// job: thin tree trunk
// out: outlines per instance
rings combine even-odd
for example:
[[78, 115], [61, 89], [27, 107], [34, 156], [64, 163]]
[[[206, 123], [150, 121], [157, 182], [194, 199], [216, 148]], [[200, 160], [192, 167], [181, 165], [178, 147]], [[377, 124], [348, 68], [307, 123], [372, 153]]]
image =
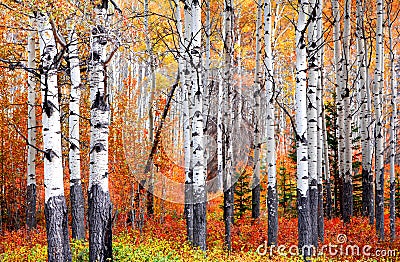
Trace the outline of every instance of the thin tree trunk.
[[362, 216], [369, 216], [371, 207], [370, 201], [374, 198], [370, 196], [374, 193], [371, 191], [369, 177], [372, 171], [371, 168], [372, 164], [371, 161], [370, 134], [368, 126], [370, 125], [368, 103], [369, 91], [367, 87], [367, 73], [366, 66], [367, 62], [365, 42], [364, 19], [363, 1], [357, 1], [357, 24], [356, 28], [357, 44], [357, 56], [359, 72], [358, 83], [361, 97], [360, 118], [361, 148], [362, 146]]
[[[306, 36], [308, 7], [308, 0], [301, 0], [299, 4], [299, 11], [298, 20], [296, 28], [296, 89], [295, 93], [296, 107], [296, 133], [297, 155], [297, 195], [298, 217], [298, 242], [299, 250], [302, 250], [304, 246], [308, 246], [312, 245], [311, 238], [310, 201], [309, 192], [308, 152], [307, 143], [307, 59], [307, 55], [305, 39]], [[310, 250], [306, 248], [302, 254], [305, 258], [311, 255]]]
[[318, 246], [318, 193], [317, 178], [318, 180], [317, 167], [318, 129], [318, 122], [317, 99], [316, 95], [317, 90], [319, 70], [318, 66], [317, 47], [318, 42], [317, 13], [317, 6], [319, 3], [315, 0], [310, 0], [309, 4], [309, 8], [310, 19], [308, 31], [308, 78], [307, 101], [307, 129], [308, 151], [308, 162], [309, 184], [310, 207], [311, 239], [311, 244], [316, 247]]
[[57, 49], [51, 26], [47, 15], [43, 13], [37, 13], [37, 18], [40, 48], [41, 66], [41, 85], [43, 105], [42, 117], [43, 127], [43, 144], [45, 153], [44, 160], [45, 209], [46, 225], [48, 248], [48, 261], [71, 261], [71, 254], [69, 242], [67, 208], [64, 193], [61, 139], [60, 108], [58, 98], [56, 58], [57, 54]]
[[384, 67], [383, 60], [384, 56], [383, 49], [383, 0], [377, 0], [377, 13], [376, 46], [376, 66], [374, 76], [374, 94], [375, 118], [375, 163], [376, 185], [375, 189], [376, 197], [376, 231], [380, 240], [384, 240], [384, 141], [383, 134], [382, 111], [382, 106], [383, 76], [383, 71]]
[[[150, 143], [153, 143], [154, 137], [154, 122], [153, 105], [155, 89], [156, 84], [155, 73], [154, 59], [151, 42], [150, 43], [149, 20], [149, 0], [144, 0], [144, 24], [146, 35], [146, 47], [148, 58], [148, 62], [150, 69], [150, 95], [148, 103], [148, 117], [149, 139]], [[154, 199], [153, 192], [154, 178], [153, 167], [151, 167], [150, 174], [148, 179], [147, 198], [146, 209], [147, 207], [147, 215], [151, 218], [154, 214]]]
[[198, 246], [201, 250], [206, 250], [206, 204], [207, 198], [205, 184], [206, 186], [206, 180], [204, 156], [203, 113], [203, 88], [201, 78], [201, 72], [202, 68], [201, 61], [201, 32], [202, 28], [201, 19], [201, 0], [191, 0], [192, 19], [192, 32], [191, 36], [192, 40], [192, 44], [189, 49], [191, 55], [192, 73], [192, 78], [193, 84], [191, 85], [189, 93], [192, 100], [193, 108], [192, 112], [190, 112], [192, 121], [191, 146], [193, 169], [193, 242], [194, 246]]
[[[340, 38], [341, 40], [340, 17], [340, 13], [339, 4], [338, 0], [332, 0], [332, 6], [334, 22], [333, 40], [334, 42], [334, 58], [336, 81], [336, 100], [335, 98], [337, 113], [337, 129], [338, 151], [338, 166], [339, 180], [343, 180], [344, 168], [344, 118], [343, 103], [341, 95], [343, 88], [343, 63], [341, 59]], [[342, 201], [339, 201], [335, 197], [336, 203], [340, 202], [340, 211], [342, 214]], [[341, 193], [342, 189], [339, 189], [339, 194], [341, 200]], [[340, 185], [340, 181], [334, 181]], [[336, 187], [335, 185], [335, 190], [338, 190]]]
[[[28, 149], [27, 162], [27, 189], [26, 202], [27, 200], [26, 209], [26, 222], [28, 229], [36, 228], [36, 199], [37, 195], [36, 190], [37, 185], [36, 184], [36, 149], [33, 147], [36, 146], [36, 111], [35, 107], [36, 103], [36, 81], [35, 77], [33, 73], [28, 72], [28, 119], [27, 123], [28, 137], [28, 142], [29, 144], [27, 148]], [[36, 69], [35, 56], [35, 33], [28, 33], [28, 67], [32, 70]]]
[[261, 72], [260, 68], [261, 58], [261, 42], [262, 16], [262, 0], [257, 0], [257, 11], [256, 34], [256, 65], [255, 70], [254, 93], [254, 143], [253, 141], [254, 159], [253, 177], [252, 186], [252, 218], [255, 219], [259, 217], [260, 213], [260, 155], [261, 145], [260, 141], [261, 129], [261, 120], [260, 122], [261, 114], [260, 104], [261, 96]]
[[[191, 22], [192, 18], [191, 3], [185, 0], [184, 13], [185, 20], [184, 21], [185, 25], [184, 40], [183, 39], [184, 46], [180, 46], [181, 54], [184, 59], [184, 72], [182, 81], [183, 109], [184, 146], [185, 176], [185, 212], [187, 232], [187, 238], [189, 242], [193, 242], [193, 177], [192, 162], [191, 133], [192, 133], [191, 129], [192, 123], [191, 118], [191, 105], [189, 91], [192, 85], [192, 80], [190, 58], [188, 51], [191, 43], [191, 38], [192, 26]], [[179, 19], [178, 21], [178, 27], [179, 25]]]
[[[330, 176], [329, 155], [329, 151], [326, 126], [325, 114], [323, 112], [322, 121], [323, 142], [324, 146], [324, 172], [326, 183], [326, 215], [328, 219], [332, 219], [332, 215], [333, 215], [332, 211], [332, 207], [333, 203], [332, 198], [331, 181]], [[323, 103], [323, 100], [321, 100], [321, 103]]]
[[233, 65], [233, 0], [228, 0], [224, 2], [224, 21], [225, 25], [224, 40], [224, 58], [225, 60], [224, 71], [225, 69], [223, 82], [224, 86], [225, 99], [224, 103], [225, 125], [225, 169], [223, 182], [224, 184], [223, 188], [224, 192], [224, 211], [225, 233], [225, 245], [228, 251], [232, 250], [231, 235], [231, 226], [233, 218], [233, 186], [232, 179], [233, 167], [232, 163], [233, 143], [233, 113], [232, 109], [233, 105], [232, 71]]
[[345, 0], [344, 18], [343, 41], [343, 55], [344, 53], [343, 62], [343, 75], [344, 87], [340, 93], [341, 97], [343, 100], [344, 128], [344, 141], [342, 150], [344, 158], [344, 175], [342, 196], [343, 204], [343, 221], [346, 223], [350, 222], [350, 219], [353, 213], [353, 199], [352, 170], [352, 117], [350, 105], [350, 87], [351, 87], [349, 79], [350, 59], [350, 26], [351, 4], [351, 0]]
[[95, 25], [92, 29], [91, 54], [89, 65], [89, 74], [91, 113], [90, 148], [90, 157], [89, 194], [89, 208], [88, 212], [89, 232], [89, 260], [102, 262], [112, 258], [112, 206], [110, 198], [108, 183], [108, 152], [109, 146], [108, 142], [109, 130], [110, 108], [108, 97], [106, 93], [105, 68], [104, 64], [106, 51], [107, 37], [105, 22], [107, 7], [103, 5], [95, 8], [96, 16]]
[[272, 46], [272, 16], [271, 14], [272, 4], [270, 0], [264, 0], [264, 23], [265, 61], [266, 97], [267, 103], [266, 114], [266, 118], [267, 156], [266, 155], [267, 160], [268, 186], [267, 197], [268, 219], [268, 246], [277, 245], [278, 227], [278, 199], [276, 177], [276, 153], [275, 130], [275, 111], [274, 102], [275, 98], [274, 87], [274, 75]]
[[70, 43], [68, 47], [69, 55], [70, 72], [71, 80], [71, 86], [69, 110], [70, 110], [69, 123], [69, 133], [70, 147], [69, 154], [70, 188], [71, 207], [72, 219], [72, 237], [75, 239], [85, 239], [84, 210], [84, 200], [82, 186], [81, 182], [80, 161], [79, 119], [80, 115], [79, 107], [81, 82], [78, 49], [78, 40], [75, 32], [75, 28], [72, 28], [70, 32]]
[[[390, 121], [390, 155], [389, 159], [390, 163], [390, 238], [391, 242], [394, 242], [396, 235], [396, 229], [395, 225], [396, 219], [396, 203], [395, 199], [396, 195], [395, 180], [396, 177], [395, 166], [396, 148], [397, 142], [396, 132], [397, 128], [396, 124], [397, 120], [397, 88], [394, 47], [393, 46], [392, 28], [393, 22], [392, 24], [390, 12], [388, 12], [388, 23], [389, 39], [390, 61], [390, 76], [391, 98], [391, 105], [392, 109]], [[390, 4], [393, 5], [393, 3]]]
[[323, 4], [323, 0], [317, 0], [318, 5], [316, 10], [317, 20], [317, 49], [318, 47], [317, 56], [318, 77], [317, 86], [317, 94], [316, 94], [317, 112], [318, 138], [317, 143], [317, 173], [318, 195], [318, 238], [321, 242], [324, 242], [324, 214], [323, 201], [324, 203], [323, 194], [323, 170], [324, 160], [323, 156], [324, 142], [324, 135], [322, 126], [323, 122], [323, 115], [324, 113], [323, 108], [324, 104], [323, 99], [324, 72], [323, 67], [324, 63], [324, 48], [323, 23], [322, 18]]

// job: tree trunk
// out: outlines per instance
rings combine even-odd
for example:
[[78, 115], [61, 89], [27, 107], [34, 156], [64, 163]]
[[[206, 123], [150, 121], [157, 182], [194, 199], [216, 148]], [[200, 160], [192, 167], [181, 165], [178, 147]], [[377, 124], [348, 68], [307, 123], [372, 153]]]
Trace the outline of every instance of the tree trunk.
[[[337, 129], [338, 151], [338, 170], [339, 174], [338, 178], [343, 180], [344, 168], [344, 117], [343, 102], [341, 96], [343, 88], [343, 63], [341, 57], [340, 41], [341, 37], [340, 32], [341, 32], [340, 25], [340, 13], [339, 4], [338, 0], [332, 0], [332, 7], [334, 22], [333, 41], [334, 39], [334, 58], [336, 81], [336, 100], [335, 98], [337, 113]], [[342, 206], [340, 203], [340, 212], [342, 212]], [[343, 189], [339, 189], [340, 193]], [[340, 199], [342, 199], [341, 194], [340, 195]]]
[[[332, 195], [330, 173], [329, 158], [329, 154], [328, 149], [329, 151], [328, 143], [326, 126], [325, 115], [323, 110], [322, 121], [323, 142], [323, 147], [324, 147], [323, 151], [324, 155], [324, 167], [323, 169], [325, 177], [326, 183], [326, 208], [325, 206], [326, 212], [326, 216], [330, 219], [331, 219], [333, 214], [332, 211], [332, 204], [333, 206]], [[321, 100], [321, 103], [323, 103], [323, 100]]]
[[58, 98], [57, 75], [56, 61], [57, 51], [56, 44], [48, 16], [43, 13], [37, 13], [37, 19], [39, 36], [41, 64], [41, 85], [43, 105], [42, 117], [43, 127], [43, 144], [45, 153], [44, 160], [45, 209], [46, 225], [48, 248], [48, 261], [71, 261], [71, 254], [69, 242], [67, 208], [64, 194], [63, 175], [61, 139], [60, 108]]
[[[35, 107], [36, 103], [36, 81], [35, 77], [33, 73], [28, 72], [28, 119], [27, 123], [28, 137], [28, 142], [29, 144], [27, 148], [28, 149], [27, 162], [27, 189], [26, 202], [27, 200], [26, 209], [26, 222], [28, 229], [36, 228], [36, 195], [37, 197], [36, 188], [36, 149], [34, 148], [36, 145], [36, 111]], [[32, 70], [36, 69], [35, 56], [35, 33], [28, 33], [28, 67]]]
[[[155, 75], [155, 70], [154, 59], [151, 42], [150, 43], [149, 21], [148, 22], [149, 16], [149, 0], [144, 0], [144, 24], [146, 35], [146, 47], [148, 58], [148, 62], [150, 69], [150, 91], [148, 105], [148, 119], [149, 139], [150, 143], [153, 143], [154, 137], [154, 122], [153, 105], [156, 82]], [[146, 206], [148, 216], [151, 217], [154, 215], [154, 198], [153, 194], [154, 186], [154, 179], [153, 166], [151, 166], [150, 173], [148, 180], [147, 197], [147, 201]]]
[[266, 97], [267, 102], [266, 117], [267, 157], [267, 165], [268, 181], [267, 198], [268, 220], [268, 246], [277, 245], [278, 227], [278, 199], [276, 177], [276, 153], [275, 130], [275, 111], [274, 102], [275, 98], [274, 87], [274, 79], [273, 56], [271, 44], [272, 40], [272, 16], [271, 14], [272, 4], [270, 0], [264, 0], [264, 22], [265, 26], [264, 30], [265, 52], [265, 61]]
[[343, 202], [343, 219], [345, 223], [348, 223], [353, 213], [353, 199], [352, 170], [352, 115], [350, 105], [350, 91], [351, 85], [349, 80], [350, 58], [350, 39], [351, 35], [350, 28], [351, 0], [345, 0], [344, 18], [343, 41], [343, 52], [344, 56], [343, 72], [344, 88], [340, 93], [343, 100], [344, 128], [343, 132], [344, 136], [344, 147], [342, 148], [344, 159], [344, 175], [342, 196]]
[[[393, 45], [392, 28], [392, 24], [390, 12], [388, 12], [388, 24], [389, 38], [390, 60], [390, 76], [391, 98], [391, 105], [392, 109], [390, 121], [390, 155], [389, 159], [390, 163], [390, 238], [391, 242], [394, 242], [396, 237], [396, 229], [395, 225], [396, 219], [396, 204], [395, 199], [396, 195], [395, 188], [395, 182], [396, 178], [395, 165], [396, 152], [397, 138], [396, 134], [397, 128], [396, 124], [397, 120], [397, 92], [396, 69], [398, 70], [400, 68], [395, 68], [395, 55]], [[393, 6], [393, 2], [391, 2], [391, 6]]]
[[84, 210], [84, 200], [81, 181], [80, 164], [80, 151], [79, 124], [80, 110], [79, 112], [81, 82], [78, 49], [78, 40], [74, 28], [72, 28], [70, 32], [70, 43], [68, 47], [71, 81], [70, 103], [69, 108], [70, 112], [69, 121], [69, 133], [70, 147], [69, 154], [70, 188], [72, 223], [72, 237], [75, 239], [85, 239]]
[[318, 65], [318, 45], [317, 47], [318, 42], [317, 13], [318, 0], [310, 0], [309, 5], [310, 21], [308, 31], [308, 70], [307, 109], [307, 129], [308, 151], [309, 194], [310, 200], [311, 244], [316, 247], [318, 246], [318, 193], [317, 178], [318, 180], [317, 167], [318, 129], [318, 122], [317, 99], [316, 95], [317, 90], [319, 70]]
[[370, 112], [368, 112], [368, 105], [369, 91], [367, 87], [367, 69], [366, 71], [367, 57], [365, 43], [365, 33], [363, 20], [364, 18], [363, 1], [357, 1], [357, 23], [356, 27], [357, 45], [357, 56], [359, 71], [358, 83], [361, 97], [360, 118], [360, 129], [362, 153], [362, 216], [369, 216], [371, 207], [370, 201], [373, 200], [373, 193], [370, 187], [369, 177], [372, 171], [371, 169], [372, 165], [371, 161], [370, 134], [369, 130], [370, 120]]
[[89, 260], [102, 262], [112, 258], [112, 207], [108, 185], [108, 151], [109, 147], [108, 142], [110, 111], [110, 107], [108, 97], [105, 93], [106, 88], [105, 73], [106, 75], [104, 62], [107, 40], [105, 23], [106, 7], [96, 7], [96, 25], [92, 27], [91, 55], [89, 65], [89, 75], [91, 110], [90, 151], [89, 201], [88, 219], [89, 225]]
[[223, 84], [224, 90], [219, 90], [225, 92], [225, 100], [222, 104], [225, 117], [225, 143], [223, 143], [225, 146], [225, 169], [223, 182], [224, 198], [224, 211], [225, 233], [225, 245], [228, 251], [232, 250], [231, 235], [231, 225], [233, 221], [233, 211], [234, 207], [233, 198], [234, 191], [233, 190], [233, 138], [233, 126], [234, 122], [233, 109], [233, 96], [232, 79], [233, 57], [233, 0], [228, 0], [224, 2], [224, 21], [225, 25], [224, 40], [224, 59], [225, 59]]
[[261, 37], [262, 21], [261, 23], [262, 15], [262, 0], [257, 0], [257, 11], [256, 34], [256, 65], [255, 70], [254, 93], [254, 143], [253, 141], [254, 159], [253, 177], [252, 186], [252, 218], [255, 219], [259, 217], [260, 213], [260, 155], [261, 145], [260, 141], [261, 131], [261, 120], [260, 122], [261, 114], [260, 104], [261, 96], [261, 72], [260, 67], [261, 51]]
[[316, 92], [317, 122], [318, 120], [317, 127], [318, 132], [317, 139], [317, 175], [318, 197], [318, 216], [317, 220], [318, 228], [318, 239], [322, 242], [324, 242], [324, 228], [323, 187], [323, 171], [324, 159], [323, 155], [324, 143], [324, 135], [322, 126], [323, 122], [323, 113], [324, 115], [323, 106], [324, 106], [323, 99], [323, 90], [324, 80], [323, 73], [324, 50], [325, 42], [324, 44], [323, 27], [322, 15], [323, 5], [323, 0], [317, 0], [316, 14], [317, 32], [317, 57], [316, 61], [318, 70], [318, 76]]
[[308, 7], [308, 0], [300, 0], [298, 20], [296, 28], [296, 87], [295, 96], [296, 104], [295, 108], [296, 112], [296, 133], [297, 155], [297, 195], [298, 217], [298, 242], [299, 250], [303, 250], [302, 256], [306, 257], [310, 256], [312, 252], [307, 248], [303, 249], [304, 246], [308, 246], [312, 245], [311, 238], [310, 199], [309, 194], [309, 183], [308, 160], [307, 137], [307, 55], [305, 39], [306, 36]]
[[191, 126], [191, 146], [193, 169], [193, 242], [194, 246], [198, 246], [201, 250], [206, 250], [206, 204], [207, 198], [205, 184], [206, 186], [206, 180], [204, 156], [203, 113], [203, 90], [201, 78], [201, 72], [202, 68], [201, 59], [201, 32], [202, 28], [201, 19], [201, 4], [200, 0], [191, 0], [192, 19], [192, 27], [191, 34], [192, 44], [189, 49], [191, 55], [192, 73], [192, 79], [193, 83], [190, 87], [189, 96], [193, 105], [193, 110], [190, 112], [192, 121]]
[[383, 48], [383, 0], [377, 0], [377, 13], [376, 46], [376, 66], [374, 76], [374, 94], [375, 118], [375, 163], [376, 185], [375, 189], [376, 197], [376, 231], [380, 240], [384, 240], [384, 144], [382, 116], [382, 106], [383, 76], [384, 65], [383, 62], [384, 57]]
[[[181, 54], [184, 60], [184, 68], [182, 76], [185, 76], [182, 78], [183, 112], [184, 145], [185, 178], [185, 212], [187, 232], [187, 238], [189, 242], [193, 242], [193, 181], [192, 162], [191, 133], [192, 133], [191, 129], [192, 123], [191, 118], [191, 106], [189, 93], [192, 83], [192, 72], [189, 53], [187, 51], [191, 43], [192, 24], [191, 23], [192, 19], [191, 4], [187, 1], [185, 1], [184, 12], [185, 18], [184, 22], [185, 24], [184, 41], [183, 39], [184, 46], [180, 45]], [[177, 0], [177, 9], [179, 4]], [[179, 27], [179, 19], [177, 24]], [[183, 35], [181, 32], [181, 38]]]

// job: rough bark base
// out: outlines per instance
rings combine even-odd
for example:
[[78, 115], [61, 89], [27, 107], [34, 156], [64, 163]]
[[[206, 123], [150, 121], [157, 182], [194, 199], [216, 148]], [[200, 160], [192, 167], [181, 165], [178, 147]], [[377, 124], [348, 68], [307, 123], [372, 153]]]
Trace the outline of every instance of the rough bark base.
[[309, 184], [313, 187], [309, 189], [310, 209], [310, 213], [311, 233], [311, 244], [316, 247], [318, 246], [318, 201], [318, 189], [316, 188], [317, 184], [317, 182], [314, 178]]
[[365, 216], [369, 216], [369, 212], [370, 204], [369, 202], [371, 198], [370, 199], [369, 184], [369, 171], [363, 168], [362, 171], [362, 215]]
[[95, 262], [99, 262], [112, 261], [112, 204], [111, 204], [109, 192], [103, 192], [102, 187], [95, 185], [91, 187], [89, 194], [89, 208], [88, 212], [89, 232], [89, 260]]
[[27, 192], [26, 199], [27, 203], [26, 210], [26, 222], [28, 229], [36, 228], [36, 185], [34, 184], [30, 184], [27, 188]]
[[343, 198], [342, 196], [343, 202], [343, 219], [344, 223], [349, 223], [352, 215], [353, 205], [353, 189], [352, 182], [350, 181], [344, 181], [343, 184]]
[[384, 186], [383, 179], [383, 175], [381, 175], [381, 185], [382, 189], [380, 190], [376, 189], [376, 230], [379, 240], [384, 240], [384, 201], [383, 190]]
[[323, 244], [324, 240], [324, 217], [323, 200], [323, 188], [322, 184], [318, 184], [318, 238]]
[[187, 236], [187, 240], [191, 243], [193, 243], [193, 197], [192, 184], [187, 184], [186, 182], [185, 187], [185, 200], [184, 213], [186, 221]]
[[225, 245], [226, 249], [230, 251], [232, 247], [231, 242], [231, 228], [233, 213], [233, 204], [232, 199], [233, 193], [233, 189], [232, 187], [224, 191], [224, 213], [225, 233]]
[[72, 238], [77, 239], [85, 239], [85, 235], [84, 214], [84, 200], [81, 182], [76, 180], [72, 180], [71, 182], [70, 193], [71, 202], [72, 224]]
[[300, 191], [297, 189], [298, 221], [298, 242], [299, 250], [304, 258], [310, 257], [313, 251], [311, 245], [311, 227], [310, 210], [309, 193], [304, 197], [302, 197]]
[[258, 183], [252, 190], [252, 218], [255, 219], [259, 217], [260, 213], [260, 186]]
[[48, 262], [70, 261], [72, 260], [70, 248], [68, 228], [68, 220], [66, 202], [64, 196], [56, 196], [48, 199], [48, 200], [45, 204], [46, 230], [47, 234], [48, 252]]
[[277, 245], [278, 225], [278, 199], [276, 187], [275, 185], [275, 189], [268, 187], [267, 199], [268, 217], [268, 246], [274, 245], [276, 246]]
[[371, 171], [369, 174], [369, 211], [369, 221], [370, 225], [372, 225], [374, 224], [375, 214], [375, 209], [374, 211], [375, 206], [375, 202], [373, 190], [374, 186], [374, 179], [373, 174]]
[[395, 182], [391, 182], [390, 185], [390, 239], [392, 243], [395, 239], [396, 235], [395, 221], [396, 219], [395, 212], [395, 192], [396, 188], [395, 187]]
[[329, 179], [326, 184], [326, 215], [328, 219], [332, 219], [332, 203], [333, 205], [332, 198], [332, 194], [331, 183]]
[[198, 247], [205, 252], [206, 248], [206, 202], [201, 202], [203, 203], [197, 203], [193, 204], [193, 245]]

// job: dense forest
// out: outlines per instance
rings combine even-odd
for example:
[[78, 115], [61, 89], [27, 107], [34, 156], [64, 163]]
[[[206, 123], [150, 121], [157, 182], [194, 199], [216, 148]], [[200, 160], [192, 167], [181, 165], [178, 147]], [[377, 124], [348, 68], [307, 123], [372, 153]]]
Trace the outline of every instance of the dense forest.
[[202, 261], [398, 261], [400, 254], [400, 186], [399, 118], [397, 109], [400, 75], [400, 3], [395, 0], [131, 0], [67, 0], [1, 0], [0, 8], [0, 261]]

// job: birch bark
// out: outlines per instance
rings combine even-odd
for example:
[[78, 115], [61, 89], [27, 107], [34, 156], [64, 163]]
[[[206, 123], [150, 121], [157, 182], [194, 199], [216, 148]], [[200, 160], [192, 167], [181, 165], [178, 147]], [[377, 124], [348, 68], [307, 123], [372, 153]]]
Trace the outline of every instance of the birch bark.
[[102, 262], [112, 258], [112, 207], [109, 190], [108, 179], [108, 154], [109, 146], [108, 139], [109, 135], [110, 107], [108, 97], [106, 93], [105, 68], [104, 62], [106, 58], [107, 32], [106, 24], [107, 0], [102, 5], [95, 7], [95, 24], [92, 28], [91, 35], [91, 43], [89, 67], [89, 76], [91, 111], [90, 148], [89, 198], [88, 223], [89, 221], [89, 260]]
[[80, 110], [79, 110], [81, 82], [78, 49], [78, 40], [74, 26], [70, 30], [70, 43], [68, 47], [70, 70], [71, 86], [69, 110], [70, 110], [69, 121], [69, 133], [70, 147], [69, 154], [70, 188], [71, 207], [72, 219], [72, 237], [75, 239], [85, 239], [84, 212], [84, 199], [81, 181], [80, 160], [80, 149], [79, 124]]
[[278, 227], [278, 199], [276, 177], [276, 153], [275, 130], [275, 111], [274, 102], [275, 98], [274, 85], [274, 76], [272, 44], [272, 4], [270, 0], [264, 0], [264, 31], [265, 53], [265, 62], [264, 60], [265, 68], [266, 100], [266, 126], [267, 148], [267, 156], [266, 154], [267, 162], [268, 184], [267, 198], [268, 218], [268, 244], [269, 246], [277, 244]]
[[193, 105], [193, 111], [190, 112], [192, 121], [191, 125], [192, 129], [191, 136], [191, 146], [193, 169], [193, 244], [203, 250], [206, 250], [206, 203], [207, 197], [205, 188], [206, 180], [204, 156], [204, 140], [203, 129], [204, 125], [203, 120], [203, 88], [201, 79], [202, 67], [201, 61], [202, 41], [201, 32], [202, 28], [201, 17], [201, 0], [191, 0], [192, 22], [192, 27], [191, 34], [192, 44], [189, 49], [191, 57], [192, 71], [192, 79], [193, 83], [190, 87], [191, 102]]
[[[36, 81], [35, 77], [33, 73], [28, 72], [28, 118], [27, 125], [28, 135], [27, 139], [29, 144], [27, 148], [28, 152], [27, 157], [27, 195], [26, 202], [27, 200], [26, 217], [26, 224], [29, 229], [36, 227], [36, 201], [37, 193], [36, 186], [37, 188], [36, 179], [36, 149], [33, 147], [36, 146], [36, 128], [37, 124], [36, 119]], [[28, 67], [32, 70], [36, 69], [35, 54], [36, 47], [35, 46], [35, 33], [28, 33]], [[35, 20], [32, 19], [32, 26]]]
[[384, 68], [383, 59], [384, 54], [383, 51], [383, 0], [376, 0], [377, 7], [376, 50], [376, 66], [374, 74], [374, 96], [375, 118], [375, 165], [376, 185], [375, 189], [376, 199], [376, 231], [380, 240], [384, 240], [384, 142], [383, 133], [382, 112], [382, 108], [383, 76], [383, 72]]
[[261, 110], [260, 106], [261, 98], [261, 72], [260, 68], [261, 52], [262, 52], [261, 45], [262, 16], [262, 0], [257, 0], [257, 10], [256, 33], [256, 58], [255, 75], [253, 97], [254, 95], [254, 140], [253, 144], [254, 156], [253, 181], [252, 182], [252, 218], [258, 218], [260, 214], [260, 155], [261, 145], [260, 141], [261, 131]]
[[[304, 246], [311, 246], [311, 231], [310, 208], [309, 185], [308, 157], [307, 138], [307, 67], [307, 55], [305, 39], [306, 35], [308, 15], [308, 8], [309, 4], [308, 0], [302, 0], [299, 2], [298, 19], [296, 29], [296, 84], [295, 97], [296, 103], [295, 107], [296, 115], [296, 133], [297, 155], [297, 195], [298, 217], [298, 242], [299, 250], [302, 250]], [[310, 255], [310, 250], [306, 248], [303, 251], [302, 255], [306, 257]]]
[[37, 20], [39, 37], [40, 51], [41, 85], [43, 105], [42, 115], [43, 131], [43, 144], [45, 153], [44, 160], [45, 209], [47, 239], [48, 245], [48, 261], [71, 261], [71, 253], [69, 244], [68, 223], [67, 208], [64, 193], [61, 139], [60, 109], [58, 97], [56, 58], [57, 54], [57, 48], [52, 29], [50, 24], [48, 15], [44, 13], [37, 13]]

